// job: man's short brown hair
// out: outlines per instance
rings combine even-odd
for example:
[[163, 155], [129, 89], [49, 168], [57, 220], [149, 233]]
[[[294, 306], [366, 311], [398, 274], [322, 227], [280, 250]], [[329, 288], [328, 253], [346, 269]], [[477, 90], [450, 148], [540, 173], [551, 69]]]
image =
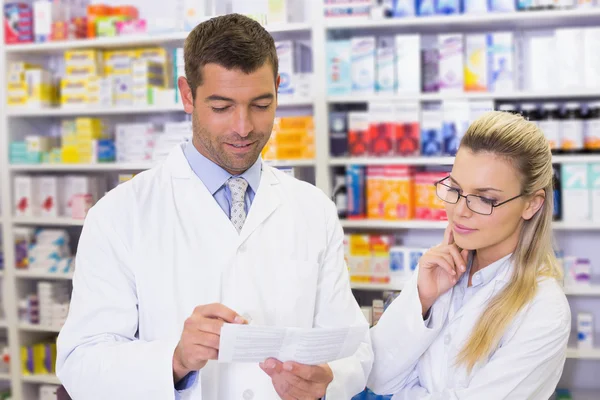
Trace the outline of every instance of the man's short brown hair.
[[197, 87], [203, 84], [202, 69], [206, 64], [214, 63], [230, 70], [238, 69], [247, 74], [254, 72], [267, 62], [272, 66], [275, 81], [278, 75], [278, 61], [274, 39], [257, 21], [239, 14], [230, 14], [223, 16], [215, 17], [196, 26], [190, 33], [185, 41], [184, 48], [184, 55], [186, 76], [194, 97]]

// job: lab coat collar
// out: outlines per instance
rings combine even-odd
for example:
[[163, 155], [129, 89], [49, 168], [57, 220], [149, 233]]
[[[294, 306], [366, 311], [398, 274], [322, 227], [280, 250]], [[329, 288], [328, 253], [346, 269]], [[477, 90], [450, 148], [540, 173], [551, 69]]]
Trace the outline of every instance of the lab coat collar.
[[[278, 186], [280, 183], [273, 168], [267, 165], [263, 164], [263, 169], [259, 186], [244, 225], [240, 233], [240, 245], [278, 208], [281, 203], [281, 195]], [[190, 179], [196, 176], [186, 158], [184, 152], [184, 142], [173, 149], [164, 164], [174, 179]], [[236, 230], [227, 219], [232, 231]], [[210, 195], [209, 191], [204, 187], [206, 194]], [[224, 213], [220, 213], [225, 217]]]
[[275, 173], [273, 168], [263, 164], [263, 170], [259, 187], [243, 227], [240, 233], [241, 244], [278, 208], [282, 200], [280, 191], [278, 187], [280, 182]]

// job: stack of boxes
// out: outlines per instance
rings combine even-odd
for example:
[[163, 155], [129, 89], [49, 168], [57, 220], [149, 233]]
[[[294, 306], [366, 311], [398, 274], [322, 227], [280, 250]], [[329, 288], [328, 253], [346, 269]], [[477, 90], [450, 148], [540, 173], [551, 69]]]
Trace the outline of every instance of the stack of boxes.
[[275, 43], [279, 62], [279, 72], [281, 80], [278, 91], [281, 98], [296, 99], [307, 99], [311, 97], [312, 53], [310, 42], [300, 41], [281, 41]]
[[169, 68], [171, 64], [169, 54], [166, 49], [160, 48], [144, 48], [136, 51], [136, 58], [133, 63], [132, 67], [133, 79], [133, 105], [152, 105], [168, 103], [172, 103], [172, 92], [166, 89], [168, 85], [167, 77], [170, 76], [169, 72]]
[[91, 163], [97, 161], [97, 144], [99, 140], [104, 139], [104, 128], [101, 120], [96, 118], [78, 118], [74, 120], [64, 120], [61, 127], [62, 137], [62, 163]]
[[41, 375], [55, 375], [56, 353], [56, 342], [44, 342], [33, 345], [25, 346], [21, 347], [22, 376]]
[[4, 21], [5, 43], [9, 44], [22, 43], [28, 43], [33, 42], [34, 37], [33, 24], [33, 14], [31, 5], [26, 3], [6, 3], [3, 8]]
[[585, 163], [577, 164], [562, 164], [561, 169], [562, 205], [561, 203], [562, 215], [562, 219], [566, 222], [581, 222], [585, 223], [589, 222], [600, 223], [600, 163]]
[[61, 328], [65, 323], [68, 314], [71, 290], [68, 283], [62, 282], [38, 282], [37, 287], [40, 309], [40, 318], [39, 325], [51, 328]]
[[63, 177], [53, 176], [15, 176], [14, 181], [14, 215], [18, 217], [55, 217], [59, 216], [77, 219], [84, 219], [92, 205], [106, 193], [107, 187], [104, 177], [96, 176], [74, 176], [68, 175]]
[[69, 235], [65, 230], [43, 229], [35, 233], [34, 243], [30, 244], [27, 250], [28, 265], [28, 269], [41, 272], [60, 273], [67, 273], [71, 272], [72, 266], [72, 256], [69, 245]]
[[263, 151], [263, 158], [269, 160], [284, 160], [315, 159], [315, 153], [314, 121], [312, 116], [302, 116], [300, 117], [288, 117], [276, 118], [272, 134], [269, 141]]
[[[359, 36], [346, 40], [337, 40], [329, 41], [326, 46], [327, 59], [326, 69], [328, 95], [337, 95], [387, 93], [412, 94], [422, 92], [452, 92], [475, 91], [498, 92], [511, 91], [517, 88], [517, 82], [515, 70], [515, 38], [512, 32], [494, 32], [496, 33], [471, 35], [455, 34], [432, 35], [402, 34], [394, 36]], [[536, 58], [532, 58], [532, 70], [538, 72], [539, 66], [533, 67]], [[581, 59], [581, 57], [566, 57], [570, 59]]]
[[367, 167], [352, 165], [346, 169], [347, 205], [347, 218], [352, 219], [403, 220], [417, 219], [422, 220], [447, 220], [444, 204], [436, 195], [434, 183], [446, 177], [448, 173], [444, 171], [416, 171], [410, 166], [371, 166]]
[[49, 107], [55, 102], [56, 92], [51, 73], [48, 71], [24, 62], [14, 62], [9, 64], [7, 82], [7, 105], [10, 107], [31, 107], [38, 108]]
[[101, 106], [110, 106], [112, 102], [111, 88], [103, 77], [104, 67], [103, 53], [98, 50], [75, 50], [65, 52], [64, 58], [65, 64], [65, 76], [61, 81], [61, 106], [68, 107], [92, 105]]
[[133, 63], [135, 59], [135, 50], [120, 50], [118, 51], [107, 51], [104, 56], [105, 66], [104, 70], [107, 77], [111, 82], [113, 94], [112, 102], [114, 106], [131, 106], [133, 103]]
[[148, 162], [152, 161], [156, 140], [156, 136], [160, 128], [151, 123], [140, 123], [138, 124], [117, 124], [115, 134], [117, 153], [116, 158], [117, 162], [125, 163]]

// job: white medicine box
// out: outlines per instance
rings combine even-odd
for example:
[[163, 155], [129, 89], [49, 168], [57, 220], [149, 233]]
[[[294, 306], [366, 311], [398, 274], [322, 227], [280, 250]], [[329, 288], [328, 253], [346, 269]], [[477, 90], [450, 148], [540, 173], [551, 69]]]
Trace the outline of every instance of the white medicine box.
[[30, 176], [17, 176], [14, 180], [14, 215], [18, 217], [30, 217], [36, 215], [35, 210], [35, 205], [37, 202], [37, 197], [36, 188], [34, 184], [34, 178]]

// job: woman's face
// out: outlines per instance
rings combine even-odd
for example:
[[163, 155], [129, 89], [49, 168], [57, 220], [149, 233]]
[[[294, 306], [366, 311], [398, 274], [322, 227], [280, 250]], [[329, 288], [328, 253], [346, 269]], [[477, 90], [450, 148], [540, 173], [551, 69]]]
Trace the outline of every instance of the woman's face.
[[[453, 230], [455, 243], [461, 248], [481, 252], [485, 250], [497, 250], [500, 257], [513, 252], [517, 244], [523, 219], [530, 219], [543, 204], [543, 200], [536, 197], [533, 202], [524, 197], [520, 197], [498, 207], [494, 207], [491, 215], [485, 215], [477, 214], [467, 207], [466, 199], [461, 197], [456, 204], [445, 203], [448, 218]], [[508, 161], [491, 153], [473, 153], [470, 149], [461, 148], [457, 154], [450, 178], [443, 183], [458, 190], [460, 194], [481, 196], [495, 204], [501, 203], [521, 194], [521, 176]]]

